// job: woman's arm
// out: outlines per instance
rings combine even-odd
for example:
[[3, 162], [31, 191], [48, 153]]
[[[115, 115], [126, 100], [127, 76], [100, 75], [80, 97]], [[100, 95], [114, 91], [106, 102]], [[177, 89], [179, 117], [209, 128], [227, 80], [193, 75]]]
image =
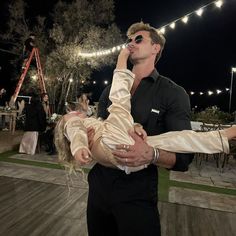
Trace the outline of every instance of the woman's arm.
[[86, 164], [91, 161], [91, 153], [88, 147], [87, 129], [84, 126], [81, 120], [81, 118], [74, 114], [67, 114], [63, 118], [65, 122], [64, 129], [64, 133], [70, 143], [70, 147], [72, 155], [74, 156], [75, 160], [79, 162], [80, 165]]

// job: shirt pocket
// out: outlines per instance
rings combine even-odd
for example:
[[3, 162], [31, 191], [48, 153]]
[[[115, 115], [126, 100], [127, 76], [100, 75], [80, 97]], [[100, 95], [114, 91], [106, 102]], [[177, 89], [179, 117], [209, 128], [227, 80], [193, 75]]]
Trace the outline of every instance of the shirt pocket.
[[164, 125], [163, 118], [164, 113], [158, 108], [151, 108], [151, 109], [148, 120], [146, 130], [149, 136], [150, 135], [156, 135], [162, 133], [164, 129]]

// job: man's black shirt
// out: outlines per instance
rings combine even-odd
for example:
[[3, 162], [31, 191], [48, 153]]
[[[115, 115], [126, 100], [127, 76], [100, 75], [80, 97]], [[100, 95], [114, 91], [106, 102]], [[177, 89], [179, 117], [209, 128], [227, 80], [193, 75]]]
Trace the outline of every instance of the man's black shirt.
[[[148, 135], [156, 135], [170, 131], [191, 130], [190, 117], [190, 113], [191, 109], [188, 95], [183, 88], [172, 81], [172, 80], [160, 75], [155, 69], [151, 75], [142, 79], [131, 99], [131, 113], [135, 122], [142, 124]], [[105, 119], [108, 114], [107, 109], [111, 103], [109, 99], [110, 86], [105, 89], [100, 98], [98, 110], [98, 117]], [[193, 154], [176, 154], [176, 163], [172, 170], [186, 171], [193, 158]]]

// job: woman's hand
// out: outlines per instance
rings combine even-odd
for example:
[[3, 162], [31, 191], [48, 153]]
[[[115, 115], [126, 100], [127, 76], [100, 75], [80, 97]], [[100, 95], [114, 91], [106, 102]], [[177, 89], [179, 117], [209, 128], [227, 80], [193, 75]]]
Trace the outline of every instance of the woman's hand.
[[130, 51], [128, 47], [123, 48], [120, 52], [120, 53], [118, 57], [116, 68], [117, 69], [127, 69], [127, 61], [130, 54]]
[[76, 162], [78, 162], [78, 164], [82, 166], [83, 165], [89, 164], [92, 160], [90, 152], [89, 153], [88, 149], [84, 148], [80, 148], [82, 149], [77, 150], [74, 156]]
[[146, 142], [147, 140], [147, 133], [146, 132], [140, 124], [135, 124], [134, 127], [134, 132]]

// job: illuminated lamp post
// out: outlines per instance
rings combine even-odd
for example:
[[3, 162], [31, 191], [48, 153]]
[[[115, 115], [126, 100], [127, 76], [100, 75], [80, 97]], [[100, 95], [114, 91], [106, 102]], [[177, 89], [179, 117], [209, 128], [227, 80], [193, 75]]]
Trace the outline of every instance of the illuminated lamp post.
[[234, 76], [234, 72], [236, 72], [236, 67], [232, 67], [231, 70], [231, 77], [230, 88], [229, 92], [230, 90], [229, 104], [229, 114], [231, 112], [231, 108], [232, 98], [233, 82]]

